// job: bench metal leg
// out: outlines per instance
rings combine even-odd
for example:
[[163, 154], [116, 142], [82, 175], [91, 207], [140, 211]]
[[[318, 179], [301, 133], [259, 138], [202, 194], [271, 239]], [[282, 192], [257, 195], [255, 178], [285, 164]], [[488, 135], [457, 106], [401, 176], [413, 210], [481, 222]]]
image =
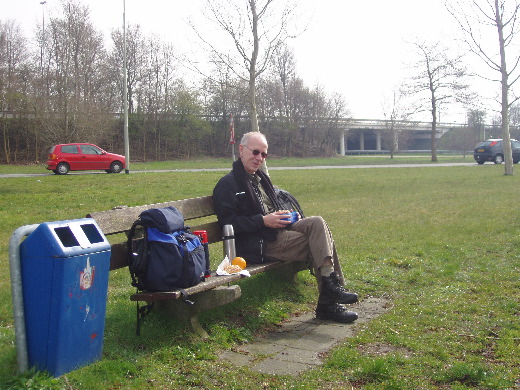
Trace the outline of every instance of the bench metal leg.
[[139, 302], [140, 301], [136, 301], [136, 335], [140, 337], [141, 324], [144, 319], [152, 310], [154, 306], [154, 302], [146, 304], [145, 306], [140, 307]]

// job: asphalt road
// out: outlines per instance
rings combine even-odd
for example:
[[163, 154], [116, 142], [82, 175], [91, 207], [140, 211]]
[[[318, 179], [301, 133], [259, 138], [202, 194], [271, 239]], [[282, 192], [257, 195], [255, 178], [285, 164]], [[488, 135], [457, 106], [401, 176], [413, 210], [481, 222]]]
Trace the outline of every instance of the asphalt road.
[[[474, 163], [436, 163], [414, 164], [393, 164], [371, 165], [360, 165], [338, 166], [316, 166], [294, 167], [269, 167], [269, 171], [282, 170], [293, 170], [316, 169], [352, 169], [375, 168], [406, 168], [429, 167], [469, 166], [478, 166], [478, 164]], [[229, 172], [231, 167], [227, 168], [199, 169], [182, 169], [160, 170], [142, 170], [130, 171], [130, 174], [157, 172], [193, 172], [216, 171]], [[54, 176], [54, 173], [50, 172], [43, 172], [45, 173], [23, 174], [0, 174], [0, 178], [29, 177]], [[102, 174], [107, 174], [103, 171], [84, 171], [80, 172], [69, 172], [68, 175]]]

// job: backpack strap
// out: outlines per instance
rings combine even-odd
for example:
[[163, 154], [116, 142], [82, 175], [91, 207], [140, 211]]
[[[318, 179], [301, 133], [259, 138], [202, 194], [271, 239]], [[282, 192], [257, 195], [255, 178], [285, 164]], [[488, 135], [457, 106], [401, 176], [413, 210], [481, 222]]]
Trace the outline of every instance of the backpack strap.
[[300, 214], [301, 218], [304, 218], [304, 214], [299, 203], [293, 195], [287, 191], [283, 190], [279, 190], [279, 195], [281, 196], [292, 205], [295, 210]]
[[[182, 249], [183, 263], [183, 284], [185, 285], [189, 285], [189, 279], [190, 281], [189, 274], [189, 255], [187, 245], [188, 239], [184, 236], [184, 232], [182, 230], [179, 235], [176, 238]], [[187, 296], [186, 294], [183, 299], [184, 301], [187, 297]], [[178, 290], [182, 293], [182, 289]], [[185, 292], [186, 291], [184, 291], [183, 296]]]
[[183, 296], [182, 301], [190, 305], [194, 305], [196, 303], [188, 299], [189, 298], [189, 294], [187, 293], [185, 289], [181, 288], [178, 289], [182, 295]]
[[[139, 290], [143, 290], [143, 287], [140, 282], [139, 278], [137, 274], [138, 270], [135, 267], [135, 258], [137, 254], [134, 254], [134, 247], [133, 243], [137, 226], [145, 227], [141, 220], [136, 220], [129, 231], [127, 239], [127, 252], [129, 268], [132, 281], [131, 285], [135, 287]], [[148, 259], [147, 255], [148, 251], [147, 228], [144, 228], [144, 237], [140, 244], [144, 246], [141, 251], [143, 254], [141, 261], [140, 270], [146, 269]]]
[[286, 193], [291, 202], [295, 207], [296, 211], [300, 214], [301, 218], [305, 218], [304, 214], [299, 203], [293, 195], [288, 192]]

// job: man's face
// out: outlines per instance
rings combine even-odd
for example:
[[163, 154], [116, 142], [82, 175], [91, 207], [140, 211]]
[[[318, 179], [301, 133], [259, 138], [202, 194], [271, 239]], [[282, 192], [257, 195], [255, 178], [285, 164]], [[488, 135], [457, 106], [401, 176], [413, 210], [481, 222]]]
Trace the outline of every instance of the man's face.
[[[263, 137], [254, 135], [249, 138], [247, 146], [243, 145], [239, 145], [240, 157], [245, 169], [248, 173], [253, 174], [257, 171], [264, 161], [266, 159], [262, 155], [267, 153], [268, 146]], [[258, 155], [254, 155], [253, 151], [259, 151]]]

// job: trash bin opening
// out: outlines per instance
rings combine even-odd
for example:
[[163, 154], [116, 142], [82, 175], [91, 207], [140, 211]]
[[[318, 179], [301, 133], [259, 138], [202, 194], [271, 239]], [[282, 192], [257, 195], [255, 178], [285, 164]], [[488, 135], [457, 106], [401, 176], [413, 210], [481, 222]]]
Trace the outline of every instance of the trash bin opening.
[[88, 239], [92, 244], [104, 242], [104, 239], [97, 228], [94, 224], [82, 224], [81, 227], [83, 231]]
[[57, 227], [53, 229], [64, 247], [70, 247], [79, 246], [79, 243], [73, 233], [69, 227]]

